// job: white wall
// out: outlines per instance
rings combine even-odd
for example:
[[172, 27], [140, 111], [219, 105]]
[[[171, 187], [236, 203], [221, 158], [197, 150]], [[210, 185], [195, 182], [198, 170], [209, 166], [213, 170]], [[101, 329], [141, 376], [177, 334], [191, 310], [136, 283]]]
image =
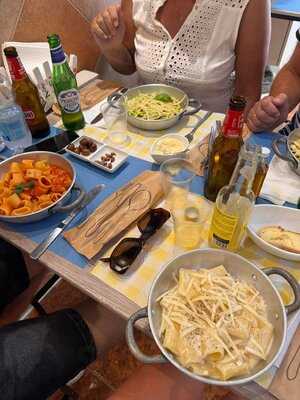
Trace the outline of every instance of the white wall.
[[297, 46], [296, 32], [300, 27], [300, 22], [293, 22], [290, 27], [289, 33], [286, 42], [285, 46], [280, 62], [279, 66], [281, 67], [287, 63], [294, 51], [296, 44]]
[[269, 65], [275, 65], [281, 68], [289, 59], [292, 54], [297, 43], [297, 40], [295, 36], [296, 31], [300, 28], [300, 22], [289, 22], [291, 21], [276, 18], [272, 18], [272, 30], [270, 50], [269, 57]]

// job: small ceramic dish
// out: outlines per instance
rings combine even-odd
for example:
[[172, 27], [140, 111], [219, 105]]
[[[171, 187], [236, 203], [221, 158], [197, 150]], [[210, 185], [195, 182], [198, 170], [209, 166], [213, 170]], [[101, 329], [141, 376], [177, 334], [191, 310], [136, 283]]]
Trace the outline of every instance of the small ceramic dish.
[[[174, 158], [185, 158], [189, 146], [189, 142], [186, 137], [178, 134], [166, 134], [155, 141], [151, 148], [151, 156], [154, 161], [160, 164], [169, 159]], [[176, 147], [175, 151], [172, 151], [172, 145], [175, 149], [175, 145], [182, 149], [178, 150]]]
[[[66, 152], [67, 152], [73, 156], [85, 161], [90, 160], [95, 153], [103, 146], [103, 143], [91, 138], [87, 136], [80, 136], [80, 137], [71, 143], [65, 148]], [[81, 153], [80, 154], [75, 152], [76, 151], [71, 150], [72, 147], [78, 148], [83, 141], [84, 144], [84, 141], [88, 141], [89, 143], [93, 143], [95, 147], [95, 150], [93, 151], [90, 150], [90, 154], [89, 155], [85, 155]]]
[[104, 145], [95, 153], [94, 153], [90, 159], [90, 163], [99, 168], [105, 171], [110, 173], [114, 173], [118, 169], [124, 164], [128, 157], [128, 154], [120, 150], [110, 146]]

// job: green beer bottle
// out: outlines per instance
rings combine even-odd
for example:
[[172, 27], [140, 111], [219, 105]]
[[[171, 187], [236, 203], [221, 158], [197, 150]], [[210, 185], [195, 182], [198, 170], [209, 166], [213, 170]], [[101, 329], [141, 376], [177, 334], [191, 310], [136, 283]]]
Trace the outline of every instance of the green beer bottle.
[[53, 66], [52, 81], [57, 100], [61, 110], [63, 123], [66, 129], [74, 131], [82, 129], [84, 127], [85, 123], [84, 117], [80, 107], [80, 97], [75, 76], [71, 70], [60, 42], [59, 35], [53, 34], [48, 36], [48, 41], [50, 48], [51, 55]]

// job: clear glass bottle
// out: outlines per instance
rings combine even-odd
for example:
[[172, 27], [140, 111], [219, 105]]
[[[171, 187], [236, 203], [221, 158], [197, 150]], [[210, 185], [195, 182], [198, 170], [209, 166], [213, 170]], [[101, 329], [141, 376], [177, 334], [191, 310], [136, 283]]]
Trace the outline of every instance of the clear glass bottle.
[[25, 121], [24, 115], [22, 110], [20, 106], [14, 103], [13, 99], [7, 99], [0, 95], [0, 133], [7, 147], [15, 153], [19, 153], [23, 151], [24, 148], [30, 146], [32, 143], [32, 137], [28, 127]]
[[238, 161], [229, 184], [221, 189], [218, 194], [215, 205], [209, 235], [209, 243], [211, 247], [233, 251], [237, 251], [240, 246], [242, 240], [255, 202], [255, 196], [252, 190], [253, 179], [256, 173], [257, 165], [258, 150], [252, 151], [243, 146], [240, 153]]
[[260, 147], [260, 149], [258, 153], [258, 161], [257, 170], [254, 179], [252, 189], [256, 197], [258, 197], [260, 193], [265, 179], [269, 168], [268, 161], [268, 159], [270, 155], [270, 149], [266, 147]]

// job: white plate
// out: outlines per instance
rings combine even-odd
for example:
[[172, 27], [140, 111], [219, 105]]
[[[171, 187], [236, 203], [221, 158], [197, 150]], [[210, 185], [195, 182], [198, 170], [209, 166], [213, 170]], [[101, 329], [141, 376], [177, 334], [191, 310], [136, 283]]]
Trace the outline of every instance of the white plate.
[[300, 210], [281, 206], [269, 205], [258, 205], [254, 207], [251, 219], [247, 228], [248, 233], [252, 240], [261, 248], [267, 252], [278, 257], [291, 261], [296, 261], [300, 262], [300, 254], [296, 254], [291, 252], [280, 249], [268, 243], [258, 236], [257, 232], [262, 228], [268, 226], [280, 226], [285, 229], [300, 233]]

